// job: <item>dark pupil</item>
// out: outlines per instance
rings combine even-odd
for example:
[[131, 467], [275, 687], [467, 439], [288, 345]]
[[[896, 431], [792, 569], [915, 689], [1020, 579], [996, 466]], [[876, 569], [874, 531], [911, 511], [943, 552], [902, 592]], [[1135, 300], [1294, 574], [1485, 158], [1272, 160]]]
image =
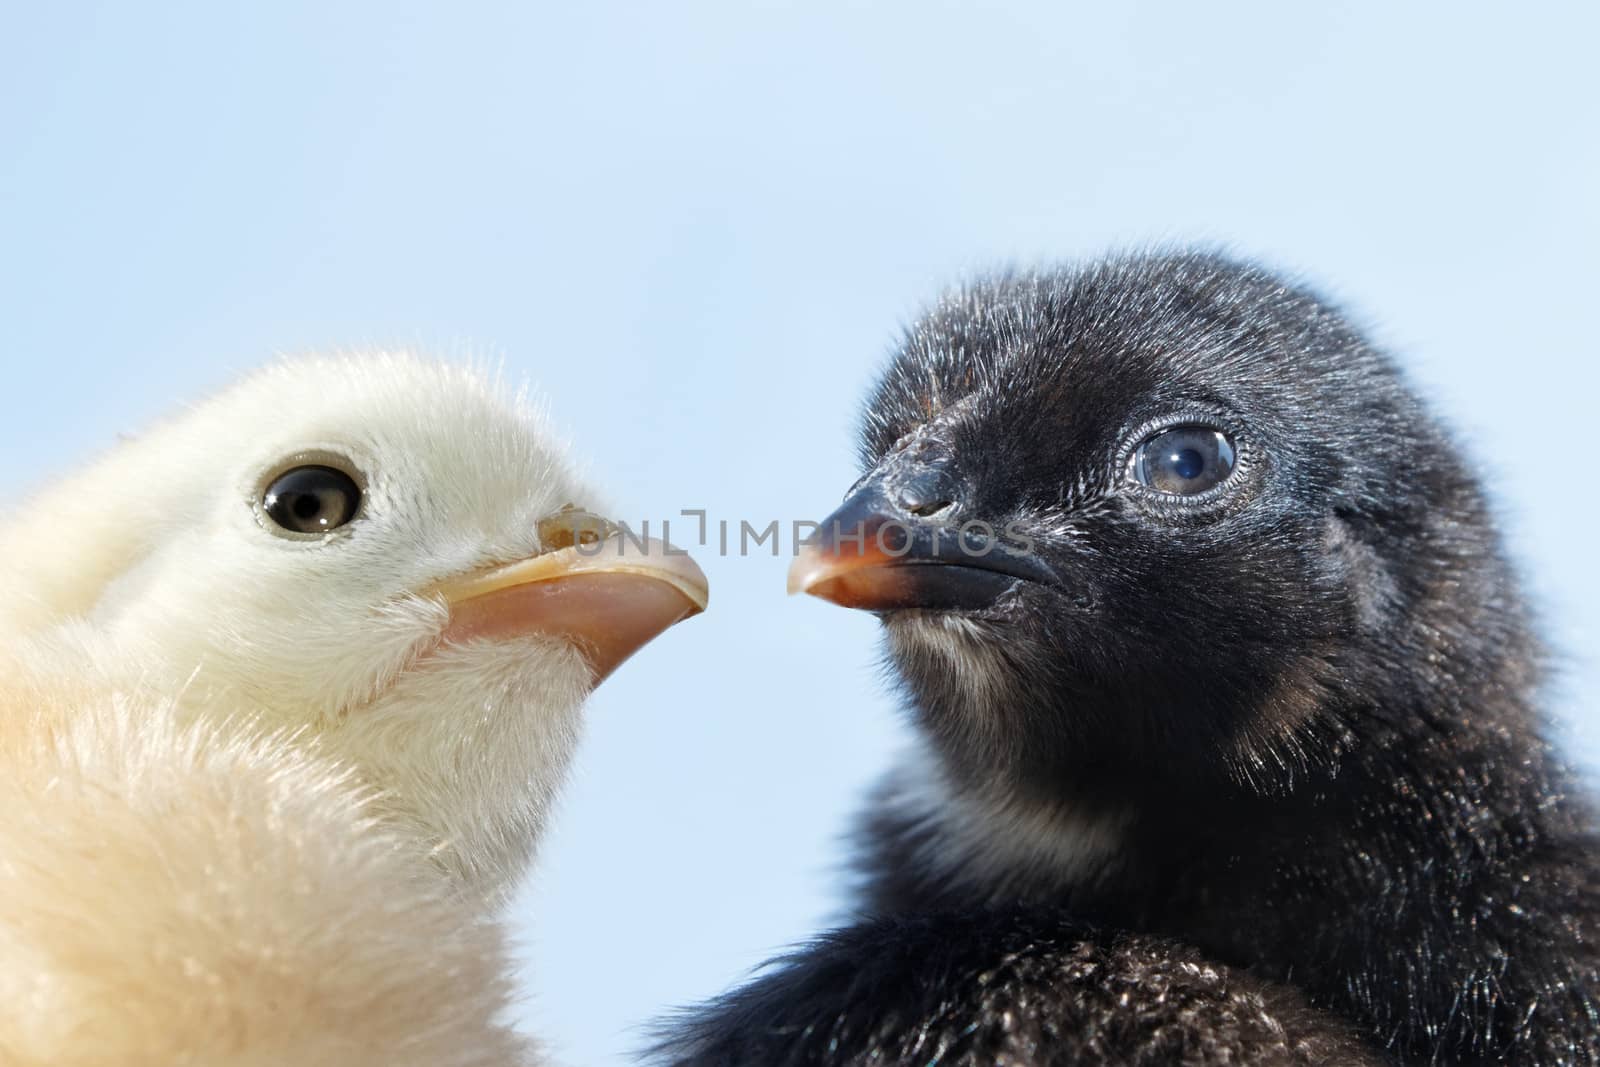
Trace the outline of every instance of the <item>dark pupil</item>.
[[1175, 495], [1191, 495], [1203, 492], [1219, 484], [1232, 473], [1235, 461], [1233, 445], [1225, 434], [1205, 426], [1183, 426], [1164, 431], [1145, 442], [1135, 454], [1132, 473], [1138, 481], [1159, 491]]
[[323, 466], [305, 466], [290, 470], [273, 481], [263, 496], [262, 509], [280, 527], [298, 533], [321, 533], [342, 526], [353, 518], [360, 504], [361, 491], [352, 478], [339, 469]]
[[1171, 457], [1173, 471], [1186, 480], [1198, 477], [1204, 469], [1204, 458], [1198, 450], [1191, 448], [1186, 448]]

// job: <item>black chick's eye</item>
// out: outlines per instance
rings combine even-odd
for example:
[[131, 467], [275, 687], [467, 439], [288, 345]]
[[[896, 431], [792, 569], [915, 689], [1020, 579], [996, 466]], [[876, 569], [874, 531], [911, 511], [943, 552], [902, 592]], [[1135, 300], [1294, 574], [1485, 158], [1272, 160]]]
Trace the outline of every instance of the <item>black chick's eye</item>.
[[1210, 427], [1190, 425], [1171, 428], [1153, 435], [1135, 450], [1130, 463], [1130, 474], [1139, 483], [1162, 493], [1180, 496], [1190, 496], [1202, 493], [1222, 483], [1235, 469], [1235, 449], [1227, 435]]
[[354, 479], [339, 469], [322, 465], [307, 465], [294, 468], [279, 476], [268, 485], [262, 499], [262, 509], [273, 522], [287, 531], [304, 534], [324, 533], [345, 525], [355, 517], [361, 501], [361, 491]]

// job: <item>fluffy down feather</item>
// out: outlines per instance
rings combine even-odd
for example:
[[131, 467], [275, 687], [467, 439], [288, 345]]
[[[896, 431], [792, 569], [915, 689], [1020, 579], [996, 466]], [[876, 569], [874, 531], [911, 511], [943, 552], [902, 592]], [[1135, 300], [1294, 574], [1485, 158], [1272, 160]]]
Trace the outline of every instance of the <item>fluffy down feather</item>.
[[180, 728], [168, 703], [84, 683], [81, 677], [7, 692], [0, 822], [0, 1062], [17, 1067], [298, 1064], [319, 1067], [413, 1064], [468, 1067], [534, 1062], [534, 1049], [499, 1018], [510, 999], [509, 967], [498, 928], [463, 906], [449, 885], [374, 819], [350, 770], [307, 754], [304, 738], [244, 739], [198, 724]]

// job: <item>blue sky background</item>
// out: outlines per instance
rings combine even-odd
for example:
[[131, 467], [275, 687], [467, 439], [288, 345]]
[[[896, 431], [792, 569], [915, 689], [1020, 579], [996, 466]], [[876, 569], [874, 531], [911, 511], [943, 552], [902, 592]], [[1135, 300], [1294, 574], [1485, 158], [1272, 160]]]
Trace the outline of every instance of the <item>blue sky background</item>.
[[[658, 517], [696, 506], [735, 522], [820, 517], [850, 484], [854, 411], [895, 330], [943, 283], [992, 264], [1078, 256], [1146, 241], [1215, 241], [1299, 271], [1343, 298], [1399, 353], [1457, 428], [1499, 501], [1566, 665], [1555, 705], [1587, 766], [1600, 766], [1600, 585], [1595, 566], [1596, 247], [1600, 247], [1600, 85], [1592, 55], [1600, 24], [1591, 6], [1345, 5], [818, 3], [736, 4], [10, 4], [0, 19], [0, 488], [14, 495], [276, 352], [386, 342], [496, 355], [549, 390], [556, 413], [626, 516]], [[714, 586], [712, 612], [649, 648], [601, 690], [560, 824], [515, 911], [530, 995], [525, 1019], [570, 1064], [616, 1063], [654, 1013], [711, 994], [838, 911], [839, 834], [903, 729], [878, 674], [873, 620], [783, 595], [784, 560], [700, 554]]]

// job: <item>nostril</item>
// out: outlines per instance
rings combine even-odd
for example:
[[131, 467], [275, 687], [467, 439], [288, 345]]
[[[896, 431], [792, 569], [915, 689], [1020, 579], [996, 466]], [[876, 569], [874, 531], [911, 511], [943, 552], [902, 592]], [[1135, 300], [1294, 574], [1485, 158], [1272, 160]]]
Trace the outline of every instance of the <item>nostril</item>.
[[962, 498], [962, 490], [955, 477], [946, 466], [926, 464], [908, 464], [909, 470], [903, 468], [891, 476], [889, 497], [901, 514], [914, 518], [930, 518], [953, 509]]
[[906, 499], [904, 506], [909, 513], [918, 517], [929, 517], [937, 514], [953, 506], [954, 501], [946, 500], [937, 500], [922, 502], [914, 502]]
[[952, 509], [959, 494], [948, 472], [940, 468], [925, 467], [900, 478], [892, 494], [895, 502], [904, 513], [917, 518], [927, 518]]

